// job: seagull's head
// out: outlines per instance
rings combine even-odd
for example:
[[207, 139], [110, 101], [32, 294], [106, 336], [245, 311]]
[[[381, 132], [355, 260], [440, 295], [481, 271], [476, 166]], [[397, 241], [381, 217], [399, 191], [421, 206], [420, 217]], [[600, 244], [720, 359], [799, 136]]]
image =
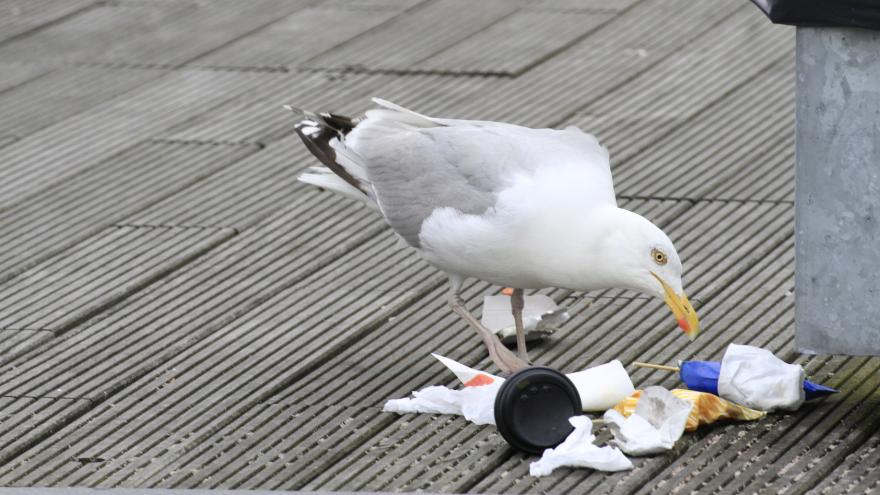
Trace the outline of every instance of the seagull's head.
[[659, 228], [647, 219], [635, 213], [618, 208], [616, 225], [611, 236], [612, 243], [609, 247], [617, 253], [611, 255], [625, 268], [620, 273], [627, 279], [620, 281], [624, 287], [637, 290], [663, 299], [672, 312], [681, 330], [693, 341], [700, 332], [699, 320], [683, 289], [682, 277], [683, 267], [679, 256], [669, 237]]

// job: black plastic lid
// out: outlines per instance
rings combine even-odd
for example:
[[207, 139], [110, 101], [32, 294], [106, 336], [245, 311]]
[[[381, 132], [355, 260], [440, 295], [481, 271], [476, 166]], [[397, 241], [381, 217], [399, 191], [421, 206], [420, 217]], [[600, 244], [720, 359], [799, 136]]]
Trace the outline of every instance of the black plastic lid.
[[541, 454], [545, 449], [556, 447], [574, 430], [568, 420], [570, 417], [582, 414], [580, 397], [574, 384], [563, 374], [553, 369], [545, 367], [529, 367], [514, 374], [503, 383], [496, 397], [494, 408], [496, 425], [503, 438], [514, 448], [528, 453]]

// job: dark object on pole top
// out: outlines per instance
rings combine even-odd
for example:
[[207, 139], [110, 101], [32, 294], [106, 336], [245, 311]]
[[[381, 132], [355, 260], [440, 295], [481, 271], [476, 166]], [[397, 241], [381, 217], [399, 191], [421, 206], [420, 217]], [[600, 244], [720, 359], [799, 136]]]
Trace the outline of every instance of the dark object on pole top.
[[547, 367], [528, 367], [507, 378], [499, 390], [495, 400], [494, 411], [496, 425], [503, 438], [516, 449], [533, 454], [541, 454], [545, 449], [555, 447], [564, 441], [574, 428], [568, 421], [570, 417], [582, 414], [580, 397], [575, 386], [563, 373]]
[[801, 26], [847, 27], [855, 27], [880, 30], [880, 0], [752, 0], [770, 19], [774, 23]]

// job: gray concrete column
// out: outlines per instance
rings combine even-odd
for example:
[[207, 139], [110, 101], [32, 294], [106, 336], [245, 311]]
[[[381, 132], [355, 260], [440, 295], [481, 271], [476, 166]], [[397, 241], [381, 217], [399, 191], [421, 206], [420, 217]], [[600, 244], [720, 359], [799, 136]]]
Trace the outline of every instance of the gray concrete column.
[[880, 32], [851, 28], [819, 28], [797, 27], [796, 217], [796, 337], [798, 348], [803, 352], [860, 355], [880, 355]]

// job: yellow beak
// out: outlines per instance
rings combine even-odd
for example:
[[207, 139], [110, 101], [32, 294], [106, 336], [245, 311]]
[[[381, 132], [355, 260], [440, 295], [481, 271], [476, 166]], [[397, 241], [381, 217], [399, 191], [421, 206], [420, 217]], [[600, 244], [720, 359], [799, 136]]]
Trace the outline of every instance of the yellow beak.
[[676, 318], [678, 325], [692, 342], [700, 332], [699, 320], [695, 311], [684, 292], [679, 295], [660, 277], [652, 272], [652, 275], [659, 281], [663, 288], [664, 292], [664, 300]]

